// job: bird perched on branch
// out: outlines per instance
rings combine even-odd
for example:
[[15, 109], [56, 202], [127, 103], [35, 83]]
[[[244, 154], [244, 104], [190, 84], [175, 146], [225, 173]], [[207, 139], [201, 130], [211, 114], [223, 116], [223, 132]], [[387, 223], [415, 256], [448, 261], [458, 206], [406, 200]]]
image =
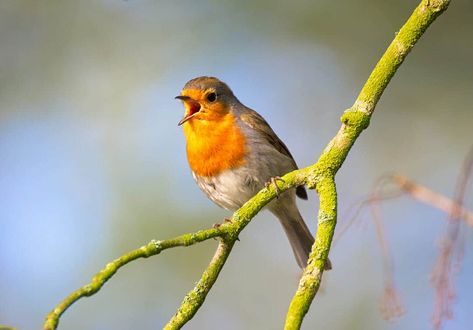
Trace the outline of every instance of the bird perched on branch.
[[[268, 183], [289, 172], [297, 169], [297, 165], [285, 144], [281, 141], [268, 124], [259, 114], [243, 105], [234, 95], [231, 89], [223, 82], [213, 77], [204, 77], [188, 80], [177, 99], [182, 100], [185, 107], [185, 115], [178, 125], [182, 125], [187, 144], [186, 148], [188, 161], [194, 178], [199, 187], [210, 199], [223, 208], [233, 211], [238, 209]], [[300, 214], [296, 204], [296, 196], [307, 200], [307, 193], [303, 185], [282, 193], [266, 207], [280, 220], [289, 240], [298, 264], [301, 268], [305, 267], [314, 239]], [[329, 260], [325, 269], [331, 269]]]

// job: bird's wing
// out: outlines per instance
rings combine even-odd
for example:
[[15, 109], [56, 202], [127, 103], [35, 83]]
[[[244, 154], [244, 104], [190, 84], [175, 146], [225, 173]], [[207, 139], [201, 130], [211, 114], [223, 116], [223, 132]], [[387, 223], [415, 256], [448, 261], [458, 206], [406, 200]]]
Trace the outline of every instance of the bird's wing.
[[[291, 159], [294, 166], [294, 170], [298, 168], [296, 163], [294, 159], [286, 145], [282, 142], [262, 116], [255, 111], [248, 108], [245, 108], [246, 111], [239, 116], [242, 122], [261, 134], [261, 136], [267, 140], [277, 151]], [[304, 186], [298, 186], [296, 189], [297, 196], [303, 199], [307, 199], [307, 193]]]

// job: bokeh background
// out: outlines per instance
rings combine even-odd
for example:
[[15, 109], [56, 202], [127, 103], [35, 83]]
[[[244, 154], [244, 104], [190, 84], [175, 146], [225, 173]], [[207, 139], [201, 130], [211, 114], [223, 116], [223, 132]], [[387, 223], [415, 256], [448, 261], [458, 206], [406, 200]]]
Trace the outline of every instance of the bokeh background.
[[[0, 323], [23, 329], [40, 329], [45, 314], [67, 294], [86, 283], [108, 261], [153, 239], [162, 239], [205, 228], [229, 215], [206, 199], [193, 182], [185, 158], [185, 144], [181, 129], [176, 125], [184, 110], [174, 98], [187, 80], [200, 75], [215, 75], [228, 83], [243, 103], [259, 111], [286, 143], [301, 167], [311, 164], [338, 129], [340, 113], [351, 105], [373, 66], [418, 1], [360, 1], [134, 1], [37, 1], [1, 0], [0, 13]], [[428, 30], [398, 72], [381, 99], [369, 128], [359, 139], [337, 177], [340, 197], [341, 224], [348, 206], [366, 196], [376, 179], [386, 172], [395, 170], [441, 193], [451, 197], [462, 162], [473, 141], [473, 1], [454, 0], [446, 13]], [[335, 269], [324, 277], [323, 291], [315, 300], [303, 326], [307, 329], [430, 329], [434, 295], [428, 280], [437, 254], [438, 241], [445, 227], [444, 213], [404, 197], [382, 205], [383, 218], [396, 267], [395, 279], [407, 313], [395, 322], [385, 322], [378, 311], [383, 286], [381, 253], [368, 215], [360, 217], [361, 225], [353, 227], [330, 253]], [[300, 272], [279, 223], [264, 211], [247, 227], [204, 305], [187, 329], [281, 329], [288, 304], [297, 285]], [[192, 288], [217, 247], [213, 240], [192, 247], [173, 249], [150, 259], [137, 261], [123, 269], [95, 296], [79, 301], [61, 318], [60, 329], [159, 329], [174, 312], [186, 292]], [[446, 323], [444, 329], [471, 329], [473, 322], [473, 239], [471, 230], [465, 234], [465, 260], [456, 281], [458, 291], [452, 320]], [[309, 202], [299, 202], [304, 216], [314, 231], [317, 199], [312, 191]], [[466, 206], [473, 207], [471, 192]]]

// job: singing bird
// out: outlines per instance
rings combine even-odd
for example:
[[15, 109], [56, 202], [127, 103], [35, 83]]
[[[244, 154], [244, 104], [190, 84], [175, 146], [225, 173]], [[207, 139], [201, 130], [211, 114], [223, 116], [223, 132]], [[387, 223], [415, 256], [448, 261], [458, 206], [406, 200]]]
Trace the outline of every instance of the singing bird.
[[[216, 204], [228, 210], [235, 211], [259, 191], [275, 178], [297, 169], [297, 165], [285, 144], [281, 141], [261, 115], [242, 104], [225, 83], [214, 77], [203, 76], [188, 81], [176, 99], [182, 100], [185, 108], [184, 118], [177, 124], [182, 126], [186, 141], [187, 158], [194, 179], [201, 190]], [[266, 206], [279, 220], [286, 233], [298, 264], [301, 268], [305, 267], [314, 239], [299, 212], [296, 202], [296, 196], [307, 200], [307, 192], [302, 185], [281, 194]], [[326, 269], [332, 268], [328, 260]]]

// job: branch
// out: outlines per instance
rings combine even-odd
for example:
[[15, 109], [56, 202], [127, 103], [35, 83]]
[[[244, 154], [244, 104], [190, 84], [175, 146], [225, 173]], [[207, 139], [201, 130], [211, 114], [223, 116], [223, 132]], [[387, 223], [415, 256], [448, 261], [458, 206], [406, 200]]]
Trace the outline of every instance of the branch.
[[336, 223], [337, 211], [337, 198], [334, 179], [336, 173], [344, 161], [353, 144], [363, 130], [367, 128], [374, 109], [381, 96], [397, 69], [402, 63], [409, 52], [428, 27], [448, 6], [450, 0], [423, 0], [415, 10], [396, 36], [383, 55], [370, 75], [353, 106], [345, 112], [342, 118], [342, 127], [326, 148], [316, 164], [319, 169], [319, 184], [317, 188], [320, 200], [320, 207], [318, 217], [319, 226], [308, 264], [304, 271], [297, 290], [292, 300], [288, 310], [285, 326], [285, 330], [300, 329], [304, 317], [320, 285], [325, 262], [329, 251]]
[[194, 289], [187, 294], [177, 312], [163, 329], [168, 330], [179, 329], [193, 317], [203, 303], [208, 293], [216, 281], [221, 270], [225, 262], [231, 251], [235, 241], [233, 239], [226, 243], [223, 239], [220, 243], [214, 256], [208, 267]]
[[[348, 220], [343, 227], [339, 229], [333, 241], [333, 245], [340, 240], [355, 222], [364, 208], [374, 203], [379, 203], [391, 199], [397, 198], [405, 194], [409, 197], [440, 210], [448, 214], [453, 212], [454, 218], [459, 220], [463, 220], [468, 226], [473, 227], [473, 212], [455, 202], [451, 199], [420, 184], [415, 182], [403, 175], [398, 173], [391, 173], [382, 176], [376, 180], [374, 187], [368, 196], [353, 204], [347, 209], [347, 214], [353, 214], [348, 216]], [[398, 189], [388, 192], [382, 191], [382, 188], [388, 184], [394, 184]]]
[[222, 231], [220, 228], [212, 228], [189, 234], [185, 234], [172, 239], [160, 241], [153, 241], [114, 260], [106, 265], [106, 267], [96, 274], [88, 284], [73, 292], [54, 308], [46, 317], [43, 329], [48, 330], [56, 329], [61, 315], [74, 303], [81, 298], [90, 296], [99, 291], [102, 287], [119, 269], [130, 262], [140, 258], [147, 258], [151, 256], [159, 254], [163, 250], [179, 246], [188, 246], [220, 235]]
[[177, 329], [191, 319], [203, 302], [207, 294], [215, 282], [222, 267], [240, 233], [257, 213], [279, 193], [303, 184], [315, 185], [314, 180], [308, 178], [314, 176], [314, 165], [309, 167], [291, 172], [281, 178], [285, 181], [277, 180], [278, 192], [276, 192], [274, 185], [270, 185], [262, 190], [247, 202], [238, 210], [233, 215], [230, 222], [226, 222], [215, 228], [204, 229], [194, 233], [185, 234], [168, 240], [152, 241], [146, 245], [125, 254], [106, 265], [104, 269], [95, 275], [90, 282], [72, 293], [61, 302], [47, 315], [43, 326], [43, 330], [53, 330], [57, 328], [61, 315], [73, 304], [81, 298], [90, 296], [98, 292], [107, 281], [122, 267], [130, 262], [140, 258], [147, 258], [158, 254], [162, 251], [171, 248], [182, 246], [189, 246], [219, 236], [222, 240], [215, 255], [196, 287], [187, 295], [176, 314], [167, 325], [167, 329]]
[[462, 234], [462, 223], [458, 220], [462, 215], [461, 208], [463, 204], [468, 184], [473, 176], [473, 147], [465, 159], [462, 170], [457, 180], [453, 207], [449, 213], [448, 218], [447, 227], [442, 239], [437, 260], [432, 273], [431, 282], [435, 290], [436, 294], [433, 317], [432, 319], [435, 330], [441, 329], [444, 320], [452, 318], [453, 313], [451, 307], [456, 295], [454, 282], [453, 278], [460, 269], [463, 252], [464, 238]]
[[463, 219], [467, 225], [473, 227], [473, 212], [470, 211], [457, 203], [446, 197], [410, 180], [402, 175], [393, 174], [392, 179], [398, 186], [412, 197], [428, 205], [433, 206], [447, 213], [451, 213], [451, 217], [455, 220]]

